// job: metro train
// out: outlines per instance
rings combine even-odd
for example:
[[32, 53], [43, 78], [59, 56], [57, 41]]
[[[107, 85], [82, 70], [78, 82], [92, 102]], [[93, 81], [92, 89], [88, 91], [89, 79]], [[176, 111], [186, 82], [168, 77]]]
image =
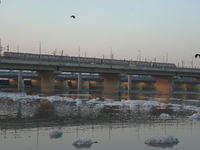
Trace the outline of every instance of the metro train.
[[51, 62], [52, 61], [61, 61], [64, 63], [68, 62], [73, 63], [89, 64], [93, 64], [112, 65], [121, 65], [125, 67], [132, 66], [139, 67], [137, 66], [144, 67], [152, 67], [161, 68], [165, 67], [170, 68], [176, 68], [176, 65], [172, 63], [164, 63], [156, 62], [138, 61], [129, 61], [124, 59], [124, 60], [111, 59], [107, 59], [87, 57], [80, 57], [68, 56], [50, 55], [46, 55], [40, 54], [42, 55], [36, 54], [26, 53], [8, 52], [4, 52], [3, 57], [8, 59], [12, 59], [29, 60], [38, 60]]

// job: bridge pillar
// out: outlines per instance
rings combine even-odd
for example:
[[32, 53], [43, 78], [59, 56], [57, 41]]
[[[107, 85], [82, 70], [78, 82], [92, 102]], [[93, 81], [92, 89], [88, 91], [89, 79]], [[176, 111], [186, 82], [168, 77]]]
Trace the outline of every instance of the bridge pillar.
[[107, 96], [112, 96], [110, 97], [117, 95], [118, 95], [119, 87], [119, 79], [125, 75], [117, 74], [109, 74], [103, 73], [98, 75], [103, 78], [104, 78], [104, 94]]
[[151, 78], [155, 80], [156, 80], [157, 92], [157, 94], [162, 95], [172, 95], [173, 89], [173, 82], [174, 84], [173, 80], [177, 79], [177, 77], [171, 76], [152, 76]]
[[22, 70], [19, 70], [18, 73], [18, 92], [23, 92], [24, 90], [24, 88], [22, 82], [22, 73], [23, 75]]
[[36, 74], [38, 74], [41, 78], [41, 93], [45, 93], [49, 94], [54, 92], [55, 79], [55, 75], [56, 76], [62, 72], [60, 71], [37, 71]]
[[82, 91], [81, 90], [82, 82], [82, 77], [81, 73], [78, 73], [78, 92]]
[[126, 98], [131, 99], [131, 85], [132, 79], [131, 75], [128, 75], [128, 97]]
[[131, 75], [128, 75], [128, 94], [131, 93], [131, 83], [132, 79]]

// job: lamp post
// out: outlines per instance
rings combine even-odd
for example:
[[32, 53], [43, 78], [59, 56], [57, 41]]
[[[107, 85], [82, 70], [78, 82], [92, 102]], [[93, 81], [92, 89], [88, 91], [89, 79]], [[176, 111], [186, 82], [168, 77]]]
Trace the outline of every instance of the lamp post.
[[192, 59], [191, 62], [191, 66], [193, 69], [193, 55], [191, 55]]
[[111, 51], [110, 54], [111, 59], [113, 59], [113, 56], [112, 49], [113, 48], [109, 47]]
[[37, 41], [39, 42], [39, 61], [41, 61], [41, 41]]
[[168, 53], [166, 51], [166, 63], [168, 63]]
[[185, 57], [182, 61], [182, 69], [184, 67], [185, 63]]
[[166, 62], [164, 61], [166, 56], [164, 56], [163, 59], [163, 63]]
[[141, 61], [141, 50], [138, 50], [139, 54], [138, 57], [139, 55], [139, 61]]
[[78, 49], [79, 57], [79, 65], [80, 63], [80, 45], [78, 45]]
[[57, 51], [58, 47], [56, 48], [55, 49], [53, 53], [55, 56], [57, 53]]
[[17, 47], [17, 53], [19, 53], [19, 44]]

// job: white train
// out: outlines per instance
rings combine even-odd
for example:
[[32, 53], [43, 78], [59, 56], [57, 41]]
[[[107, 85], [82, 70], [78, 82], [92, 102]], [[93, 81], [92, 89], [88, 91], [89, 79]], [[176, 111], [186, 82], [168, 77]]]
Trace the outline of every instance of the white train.
[[42, 55], [27, 53], [6, 52], [5, 52], [4, 53], [3, 57], [10, 59], [30, 60], [38, 60], [51, 62], [52, 61], [58, 61], [75, 63], [88, 64], [94, 64], [111, 65], [115, 65], [132, 66], [151, 67], [161, 68], [163, 67], [172, 68], [176, 68], [176, 65], [172, 63], [163, 63], [155, 62], [137, 61], [130, 61], [123, 59], [125, 60], [109, 59], [96, 58], [86, 57], [80, 57], [68, 56], [50, 55]]

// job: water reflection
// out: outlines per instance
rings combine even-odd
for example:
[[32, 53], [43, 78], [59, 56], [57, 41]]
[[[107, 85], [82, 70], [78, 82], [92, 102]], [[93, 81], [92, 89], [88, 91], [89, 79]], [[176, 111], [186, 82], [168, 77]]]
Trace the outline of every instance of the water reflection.
[[87, 148], [87, 149], [91, 148], [92, 144], [86, 145], [81, 145], [73, 144], [73, 146], [77, 149], [83, 149]]
[[175, 145], [177, 145], [177, 143], [169, 143], [165, 144], [161, 143], [155, 143], [151, 144], [145, 144], [148, 145], [150, 147], [163, 148], [171, 148]]
[[[111, 142], [118, 137], [116, 137], [115, 132], [119, 133], [124, 130], [126, 137], [123, 136], [123, 140], [128, 140], [129, 136], [131, 136], [127, 134], [133, 132], [131, 133], [134, 135], [144, 143], [144, 135], [146, 134], [149, 136], [150, 131], [158, 132], [163, 134], [162, 131], [166, 134], [173, 128], [176, 127], [175, 131], [176, 130], [184, 130], [187, 126], [191, 126], [191, 131], [194, 125], [196, 124], [189, 120], [185, 120], [185, 117], [173, 117], [173, 119], [163, 120], [156, 116], [147, 114], [143, 115], [139, 112], [129, 112], [129, 115], [124, 113], [114, 115], [113, 113], [109, 114], [102, 114], [102, 116], [93, 119], [89, 118], [87, 119], [81, 117], [72, 119], [63, 117], [55, 119], [56, 118], [48, 119], [18, 119], [14, 120], [12, 119], [0, 120], [1, 133], [0, 135], [1, 139], [3, 135], [4, 140], [13, 138], [18, 139], [24, 139], [24, 134], [28, 134], [29, 138], [37, 142], [36, 146], [40, 148], [44, 141], [49, 141], [47, 140], [49, 130], [53, 127], [59, 127], [63, 132], [62, 139], [67, 143], [62, 145], [63, 149], [67, 145], [71, 144], [72, 146], [75, 137], [79, 137], [85, 135], [89, 136], [91, 138], [95, 138], [99, 137], [98, 141], [104, 141], [102, 144], [105, 144], [104, 138]], [[74, 145], [74, 147], [78, 149], [83, 148], [90, 148], [92, 145]], [[159, 144], [157, 145], [147, 145], [149, 146], [162, 147], [160, 148], [171, 147], [175, 145], [165, 145]], [[71, 140], [67, 141], [65, 137], [71, 137]], [[125, 130], [131, 130], [127, 133]], [[102, 137], [102, 132], [105, 133]], [[55, 139], [60, 140], [60, 137]], [[99, 135], [97, 136], [91, 136], [93, 135]], [[11, 136], [14, 135], [14, 137]]]
[[36, 109], [35, 114], [34, 112], [33, 117], [38, 118], [49, 118], [54, 117], [55, 113], [55, 109], [54, 104], [46, 100], [42, 100], [40, 103], [40, 107]]
[[[163, 103], [163, 105], [143, 108], [141, 105], [120, 105], [120, 107], [111, 103], [108, 105], [103, 105], [106, 107], [101, 107], [104, 101], [109, 100], [104, 97], [99, 97], [101, 103], [97, 104], [92, 102], [90, 104], [88, 101], [93, 95], [78, 95], [74, 94], [64, 95], [65, 94], [55, 97], [51, 97], [51, 102], [43, 97], [35, 97], [31, 99], [30, 97], [26, 100], [23, 98], [20, 99], [20, 103], [10, 98], [0, 98], [0, 127], [1, 129], [0, 138], [5, 141], [9, 139], [27, 139], [23, 136], [28, 134], [28, 137], [32, 140], [37, 141], [37, 147], [41, 147], [43, 145], [43, 141], [54, 140], [72, 145], [74, 139], [83, 136], [91, 138], [98, 138], [98, 141], [103, 141], [107, 144], [104, 139], [112, 143], [116, 138], [125, 142], [133, 135], [145, 145], [144, 141], [147, 137], [156, 134], [161, 134], [176, 133], [179, 131], [180, 136], [182, 135], [182, 131], [186, 132], [185, 128], [189, 131], [194, 134], [198, 133], [199, 129], [195, 122], [187, 117], [192, 115], [194, 113], [194, 109], [189, 109], [185, 110], [183, 106], [198, 107], [200, 106], [199, 100], [189, 100], [173, 98], [168, 97], [165, 95], [154, 96], [146, 94], [141, 95], [142, 100], [137, 102], [142, 104], [146, 101], [150, 102], [152, 99], [155, 102], [159, 101]], [[63, 131], [62, 138], [49, 138], [49, 131], [53, 128], [58, 128]], [[175, 145], [148, 145], [162, 148], [169, 147], [171, 148]], [[170, 118], [163, 119], [159, 117], [163, 113], [169, 114]], [[77, 105], [77, 101], [73, 100], [78, 98], [83, 100], [81, 106]], [[74, 99], [71, 101], [65, 101], [65, 98], [69, 98]], [[130, 148], [134, 142], [134, 141], [129, 142]], [[164, 105], [164, 103], [171, 103], [171, 105]], [[53, 102], [53, 98], [58, 100]], [[95, 145], [91, 147], [95, 150]], [[67, 145], [63, 144], [63, 148]], [[117, 135], [114, 133], [121, 133]], [[23, 142], [19, 143], [23, 145]], [[79, 146], [77, 148], [83, 148]], [[141, 148], [145, 150], [145, 147]], [[19, 116], [19, 111], [21, 115]], [[14, 147], [9, 148], [13, 149]], [[90, 147], [83, 147], [88, 148]]]
[[79, 149], [90, 148], [94, 142], [91, 141], [93, 140], [86, 138], [78, 138], [73, 142], [73, 146], [77, 149]]

